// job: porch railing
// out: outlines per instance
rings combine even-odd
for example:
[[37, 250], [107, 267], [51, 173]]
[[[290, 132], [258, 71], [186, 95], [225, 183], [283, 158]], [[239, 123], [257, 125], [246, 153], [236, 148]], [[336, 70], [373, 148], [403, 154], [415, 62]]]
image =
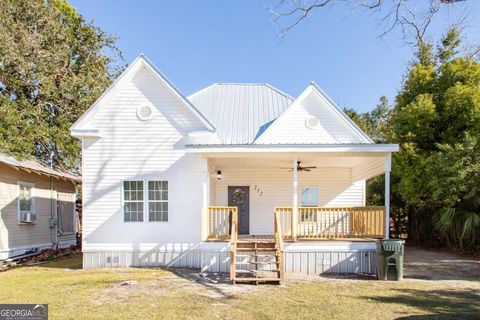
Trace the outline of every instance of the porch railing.
[[[346, 238], [384, 238], [385, 224], [385, 207], [299, 207], [297, 217], [297, 228], [296, 232], [297, 238], [304, 239]], [[282, 230], [284, 235], [284, 239], [293, 239], [294, 234], [292, 228], [294, 220], [293, 207], [275, 207], [275, 213], [280, 215], [280, 221]]]
[[236, 220], [237, 214], [237, 207], [221, 206], [212, 206], [208, 208], [208, 239], [229, 239], [231, 232], [232, 217]]

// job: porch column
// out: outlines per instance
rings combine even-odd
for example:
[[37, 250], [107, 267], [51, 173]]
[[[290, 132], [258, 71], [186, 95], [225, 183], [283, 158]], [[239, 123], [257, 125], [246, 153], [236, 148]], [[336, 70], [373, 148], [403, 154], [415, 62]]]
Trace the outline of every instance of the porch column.
[[208, 237], [208, 209], [210, 197], [210, 174], [208, 166], [208, 159], [204, 157], [203, 175], [204, 175], [203, 179], [202, 188], [202, 197], [201, 220], [201, 239], [205, 241]]
[[292, 231], [293, 241], [297, 241], [297, 232], [298, 210], [298, 174], [297, 165], [298, 159], [295, 157], [293, 161], [293, 202], [292, 223]]
[[390, 212], [390, 183], [391, 161], [391, 153], [389, 153], [385, 158], [385, 208], [386, 212], [385, 217], [385, 238], [387, 239], [389, 238], [389, 234]]

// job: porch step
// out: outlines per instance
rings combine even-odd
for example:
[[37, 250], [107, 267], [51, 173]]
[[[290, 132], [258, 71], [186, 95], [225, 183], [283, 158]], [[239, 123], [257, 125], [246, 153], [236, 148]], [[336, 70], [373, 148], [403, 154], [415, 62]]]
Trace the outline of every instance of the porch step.
[[277, 249], [275, 248], [246, 248], [240, 247], [242, 248], [238, 248], [235, 250], [242, 252], [249, 252], [257, 251], [272, 252], [276, 252]]
[[[231, 267], [233, 270], [231, 279], [233, 283], [252, 283], [256, 284], [261, 283], [275, 283], [279, 284], [283, 278], [280, 254], [274, 241], [255, 241], [239, 240], [234, 248], [235, 252], [235, 261], [232, 262]], [[258, 270], [258, 266], [267, 266], [269, 265], [275, 269], [268, 270]], [[242, 261], [237, 261], [237, 257], [246, 259]], [[242, 268], [248, 267], [245, 269], [237, 269], [237, 267]]]
[[248, 262], [243, 261], [241, 262], [235, 262], [236, 265], [263, 265], [274, 264], [278, 264], [278, 262], [276, 261], [246, 261]]
[[261, 282], [261, 283], [268, 282], [272, 282], [280, 284], [280, 279], [275, 277], [273, 278], [262, 278], [251, 277], [247, 278], [235, 278], [233, 281], [233, 283], [238, 283], [242, 282], [249, 283], [253, 283], [257, 284]]
[[244, 269], [240, 269], [242, 270], [236, 270], [236, 273], [245, 274], [254, 273], [252, 274], [256, 274], [277, 273], [281, 271], [277, 269], [265, 270], [256, 270], [254, 269], [250, 270]]
[[263, 258], [268, 257], [272, 258], [276, 257], [276, 253], [274, 254], [257, 254], [253, 252], [254, 253], [249, 254], [246, 252], [241, 253], [243, 254], [237, 254], [236, 257], [254, 257]]

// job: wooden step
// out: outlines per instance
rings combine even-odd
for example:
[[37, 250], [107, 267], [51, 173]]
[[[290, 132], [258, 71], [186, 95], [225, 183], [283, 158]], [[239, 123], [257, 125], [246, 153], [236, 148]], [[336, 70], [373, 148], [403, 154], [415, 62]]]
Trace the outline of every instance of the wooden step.
[[264, 251], [268, 252], [268, 251], [272, 252], [276, 252], [278, 250], [275, 248], [236, 248], [237, 251], [243, 251], [241, 252], [250, 251]]
[[257, 241], [247, 240], [243, 240], [239, 239], [238, 241], [237, 239], [237, 244], [239, 243], [243, 243], [260, 244], [275, 244], [275, 241], [270, 241], [272, 240], [266, 241]]
[[248, 270], [242, 269], [240, 270], [235, 270], [236, 273], [244, 273], [242, 274], [248, 273], [252, 273], [256, 274], [261, 273], [277, 273], [281, 271], [277, 269], [267, 270]]
[[235, 262], [236, 265], [264, 265], [273, 264], [277, 264], [280, 262], [276, 261], [258, 261], [260, 262], [251, 261], [245, 262], [241, 261], [243, 262]]
[[236, 257], [256, 257], [260, 258], [265, 257], [269, 257], [273, 258], [277, 257], [277, 254], [258, 254], [254, 253], [250, 254], [243, 252], [245, 253], [240, 254], [237, 254]]
[[277, 248], [273, 245], [259, 245], [243, 244], [237, 244], [236, 248], [253, 248], [251, 249], [258, 248], [275, 248], [275, 249]]
[[234, 283], [239, 282], [256, 282], [254, 283], [263, 282], [280, 282], [280, 279], [278, 278], [234, 278], [233, 281]]

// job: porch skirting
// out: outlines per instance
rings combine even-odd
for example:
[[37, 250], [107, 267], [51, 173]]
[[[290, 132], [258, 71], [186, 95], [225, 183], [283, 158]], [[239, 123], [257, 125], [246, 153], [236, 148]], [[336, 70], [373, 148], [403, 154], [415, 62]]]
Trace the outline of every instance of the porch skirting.
[[[198, 269], [202, 272], [229, 272], [230, 251], [228, 243], [210, 243], [206, 242], [187, 250], [170, 248], [147, 251], [102, 251], [97, 249], [93, 251], [83, 250], [83, 269], [98, 268], [143, 267], [157, 267]], [[334, 241], [322, 241], [321, 243], [303, 242], [285, 244], [285, 272], [290, 273], [319, 274], [327, 273], [334, 274], [358, 273], [371, 274], [376, 273], [377, 255], [375, 242], [369, 241], [342, 242]]]

